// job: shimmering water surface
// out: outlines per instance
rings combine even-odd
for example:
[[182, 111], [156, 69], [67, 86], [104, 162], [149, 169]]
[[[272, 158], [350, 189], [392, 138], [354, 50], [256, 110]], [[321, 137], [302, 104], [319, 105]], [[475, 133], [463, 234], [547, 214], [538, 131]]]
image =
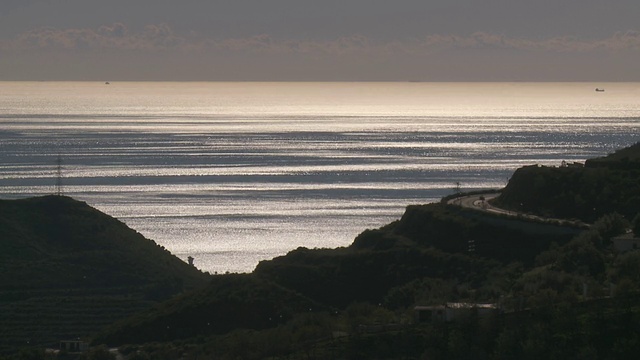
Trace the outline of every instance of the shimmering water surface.
[[[582, 161], [640, 141], [640, 83], [539, 83], [110, 83], [0, 83], [0, 198], [14, 198], [55, 193], [57, 154], [62, 155], [63, 192], [116, 217], [180, 257], [195, 256], [197, 267], [210, 272], [249, 272], [260, 262], [299, 247], [335, 247], [348, 245], [365, 228], [376, 228], [400, 217], [406, 205], [432, 202], [450, 193], [458, 181], [464, 190], [502, 187], [516, 167], [531, 164], [559, 165], [561, 161]], [[606, 92], [594, 92], [595, 87], [605, 88]]]

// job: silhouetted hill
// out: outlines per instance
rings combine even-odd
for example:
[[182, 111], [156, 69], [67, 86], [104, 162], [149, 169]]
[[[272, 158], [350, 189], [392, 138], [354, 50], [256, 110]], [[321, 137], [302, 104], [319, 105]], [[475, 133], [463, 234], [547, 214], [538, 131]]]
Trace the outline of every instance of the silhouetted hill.
[[576, 166], [558, 167], [528, 166], [516, 170], [502, 194], [495, 200], [495, 204], [508, 209], [527, 212], [548, 217], [561, 218], [573, 218], [588, 222], [592, 222], [609, 213], [618, 212], [630, 220], [640, 211], [640, 142], [606, 157], [588, 160], [584, 167]]
[[489, 272], [503, 263], [518, 261], [531, 264], [535, 257], [554, 243], [564, 244], [579, 233], [580, 229], [505, 218], [445, 204], [429, 204], [417, 206], [409, 206], [400, 220], [377, 230], [368, 230], [359, 235], [350, 247], [338, 249], [312, 250], [301, 248], [269, 261], [260, 262], [254, 273], [267, 277], [280, 284], [328, 305], [341, 308], [355, 301], [381, 302], [395, 288], [421, 278], [453, 279], [476, 284]]
[[640, 142], [639, 142], [631, 146], [616, 151], [612, 154], [600, 158], [588, 159], [585, 164], [586, 167], [591, 168], [604, 167], [612, 169], [617, 169], [636, 170], [640, 169]]
[[324, 309], [321, 305], [292, 291], [275, 284], [265, 279], [249, 274], [228, 274], [214, 276], [206, 287], [173, 299], [155, 308], [139, 314], [109, 328], [95, 339], [96, 343], [118, 344], [152, 342], [157, 341], [170, 341], [198, 336], [221, 334], [238, 329], [263, 329], [277, 326], [290, 320], [294, 314], [312, 311], [320, 311]]
[[[458, 284], [476, 288], [484, 286], [489, 274], [512, 262], [532, 263], [535, 257], [554, 243], [563, 244], [579, 233], [579, 229], [502, 217], [444, 204], [430, 204], [419, 206], [409, 206], [400, 220], [376, 230], [367, 230], [357, 237], [350, 247], [335, 249], [312, 249], [300, 248], [274, 259], [260, 262], [254, 273], [240, 276], [232, 275], [216, 276], [206, 289], [185, 296], [139, 316], [116, 325], [98, 338], [98, 342], [104, 341], [112, 345], [149, 342], [227, 332], [238, 328], [261, 329], [281, 324], [276, 319], [288, 320], [293, 314], [324, 309], [345, 310], [350, 304], [361, 302], [380, 304], [396, 309], [411, 305], [415, 300], [413, 294], [430, 281]], [[475, 294], [486, 301], [491, 300], [495, 293]]]
[[[216, 276], [206, 288], [181, 296], [111, 327], [95, 340], [113, 345], [155, 343], [151, 345], [124, 347], [137, 350], [151, 357], [188, 352], [192, 358], [252, 359], [292, 357], [331, 359], [337, 354], [349, 358], [396, 358], [397, 353], [415, 358], [434, 351], [439, 359], [455, 358], [458, 354], [482, 354], [483, 358], [497, 357], [506, 351], [522, 355], [557, 353], [552, 348], [537, 349], [518, 345], [530, 341], [543, 342], [545, 347], [553, 343], [537, 331], [514, 331], [536, 325], [554, 336], [574, 339], [561, 353], [569, 353], [590, 342], [586, 338], [600, 337], [593, 351], [604, 354], [635, 351], [635, 344], [622, 344], [613, 352], [611, 346], [620, 341], [633, 341], [634, 323], [617, 324], [621, 317], [637, 318], [640, 310], [636, 307], [623, 310], [619, 305], [637, 297], [640, 252], [617, 256], [607, 244], [610, 238], [623, 231], [615, 216], [603, 218], [588, 230], [489, 214], [444, 204], [409, 206], [401, 219], [379, 229], [364, 231], [349, 247], [334, 249], [297, 249], [284, 256], [261, 262], [252, 274]], [[513, 314], [506, 317], [483, 319], [471, 316], [453, 324], [413, 322], [411, 309], [417, 305], [438, 305], [446, 302], [497, 303]], [[587, 317], [587, 323], [573, 323], [586, 339], [561, 326], [575, 321], [574, 316]], [[566, 311], [590, 299], [604, 299], [593, 306], [584, 303], [584, 311]], [[601, 320], [600, 324], [613, 334], [604, 338], [591, 322]], [[603, 297], [612, 294], [611, 282], [621, 285], [615, 290], [616, 298], [609, 301]], [[607, 308], [604, 317], [595, 312], [600, 308]]]
[[51, 344], [65, 338], [87, 337], [116, 319], [123, 318], [182, 291], [204, 285], [209, 277], [175, 257], [166, 250], [120, 222], [83, 203], [67, 197], [48, 196], [19, 200], [0, 200], [0, 324], [0, 351], [26, 345]]

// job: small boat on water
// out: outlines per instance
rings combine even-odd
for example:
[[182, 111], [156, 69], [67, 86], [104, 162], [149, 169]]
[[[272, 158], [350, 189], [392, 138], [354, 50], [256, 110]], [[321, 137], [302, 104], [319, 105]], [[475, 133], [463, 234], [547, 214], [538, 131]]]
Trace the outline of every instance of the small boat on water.
[[595, 91], [598, 92], [604, 92], [605, 90], [606, 89], [596, 88]]

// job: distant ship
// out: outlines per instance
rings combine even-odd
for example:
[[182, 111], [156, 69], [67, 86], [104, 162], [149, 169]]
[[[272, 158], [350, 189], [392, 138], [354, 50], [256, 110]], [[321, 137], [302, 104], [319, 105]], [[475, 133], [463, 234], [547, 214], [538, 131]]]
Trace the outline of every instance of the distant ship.
[[606, 90], [604, 89], [596, 88], [595, 91], [598, 92], [603, 92]]

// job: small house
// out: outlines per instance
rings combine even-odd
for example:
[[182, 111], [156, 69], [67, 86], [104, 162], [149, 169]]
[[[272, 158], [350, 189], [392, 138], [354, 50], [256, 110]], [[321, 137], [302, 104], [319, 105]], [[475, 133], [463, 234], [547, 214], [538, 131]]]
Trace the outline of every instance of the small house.
[[79, 353], [86, 352], [89, 348], [89, 344], [86, 342], [78, 340], [63, 340], [61, 341], [60, 342], [60, 351], [64, 351], [68, 353]]
[[619, 252], [625, 252], [640, 249], [640, 237], [636, 237], [631, 231], [625, 234], [617, 237], [612, 238], [612, 241], [614, 249]]

